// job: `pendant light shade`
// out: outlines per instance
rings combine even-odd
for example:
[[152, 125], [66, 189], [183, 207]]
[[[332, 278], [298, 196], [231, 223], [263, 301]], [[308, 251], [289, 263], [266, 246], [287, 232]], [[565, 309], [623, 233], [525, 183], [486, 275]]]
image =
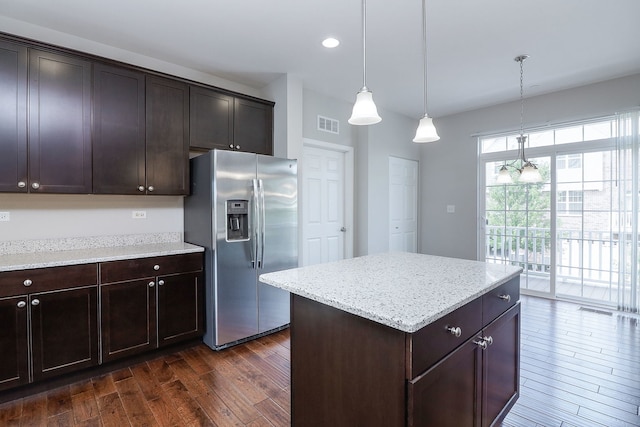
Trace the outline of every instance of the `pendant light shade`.
[[359, 92], [357, 93], [356, 100], [353, 107], [352, 114], [348, 121], [351, 125], [369, 125], [378, 123], [382, 120], [378, 113], [374, 102], [372, 92], [366, 87], [366, 0], [362, 0], [362, 31], [363, 53], [363, 85]]
[[423, 118], [419, 122], [413, 142], [418, 143], [426, 143], [438, 141], [440, 138], [434, 125], [432, 118], [429, 117], [427, 111], [427, 40], [426, 23], [427, 19], [426, 14], [426, 0], [422, 0], [423, 24], [423, 48], [424, 70], [424, 107], [425, 113]]
[[519, 180], [520, 182], [529, 183], [536, 183], [542, 181], [541, 175], [537, 167], [531, 162], [527, 161], [522, 168], [520, 173]]
[[413, 142], [418, 143], [425, 143], [434, 142], [440, 139], [436, 129], [431, 118], [426, 115], [419, 121], [419, 124]]
[[353, 107], [352, 114], [348, 121], [351, 125], [365, 125], [376, 124], [382, 120], [378, 114], [376, 106], [373, 100], [372, 92], [365, 87], [363, 87], [357, 94], [355, 103]]
[[496, 181], [496, 183], [501, 184], [509, 184], [513, 182], [509, 171], [506, 165], [503, 165], [500, 169]]

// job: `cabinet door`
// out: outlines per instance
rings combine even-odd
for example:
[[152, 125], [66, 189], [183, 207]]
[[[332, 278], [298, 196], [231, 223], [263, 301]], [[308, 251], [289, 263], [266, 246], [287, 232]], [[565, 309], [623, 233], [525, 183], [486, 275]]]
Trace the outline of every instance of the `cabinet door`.
[[27, 324], [27, 296], [20, 296], [0, 299], [0, 342], [0, 390], [8, 389], [20, 385], [28, 383], [28, 371]]
[[36, 50], [30, 50], [29, 83], [29, 183], [31, 192], [66, 193], [92, 193], [92, 174], [91, 135], [90, 122], [91, 118], [90, 101], [91, 63], [69, 56]]
[[0, 41], [0, 192], [27, 192], [27, 139], [26, 132], [27, 122], [26, 118], [27, 110], [26, 94], [27, 86], [27, 47], [12, 43]]
[[236, 98], [234, 106], [234, 139], [235, 149], [247, 152], [269, 155], [273, 155], [273, 106], [245, 99]]
[[234, 98], [209, 89], [192, 86], [190, 88], [190, 108], [189, 112], [190, 128], [190, 148], [209, 150], [216, 149], [233, 149], [233, 122]]
[[483, 353], [484, 378], [483, 391], [484, 398], [483, 405], [483, 427], [490, 426], [495, 420], [504, 418], [519, 396], [519, 389], [520, 305], [519, 303], [484, 329], [484, 336], [492, 338], [492, 342]]
[[97, 303], [97, 286], [30, 295], [31, 315], [31, 325], [33, 368], [33, 380], [35, 381], [92, 366], [98, 365]]
[[99, 194], [137, 194], [145, 191], [145, 74], [115, 67], [94, 63], [94, 82], [93, 159], [93, 192]]
[[408, 387], [408, 425], [414, 427], [420, 426], [429, 427], [437, 426], [442, 427], [479, 427], [481, 419], [479, 409], [481, 408], [482, 352], [472, 338], [430, 369], [420, 376], [410, 381]]
[[204, 321], [203, 276], [201, 272], [158, 277], [158, 338], [160, 346], [175, 342], [197, 337], [202, 335]]
[[157, 77], [147, 76], [146, 87], [146, 178], [147, 194], [182, 195], [188, 194], [189, 169], [189, 87], [184, 83]]
[[106, 285], [101, 285], [100, 290], [101, 295], [102, 331], [102, 357], [104, 362], [135, 354], [140, 353], [157, 347], [156, 316], [156, 290], [154, 277], [134, 281], [117, 283]]

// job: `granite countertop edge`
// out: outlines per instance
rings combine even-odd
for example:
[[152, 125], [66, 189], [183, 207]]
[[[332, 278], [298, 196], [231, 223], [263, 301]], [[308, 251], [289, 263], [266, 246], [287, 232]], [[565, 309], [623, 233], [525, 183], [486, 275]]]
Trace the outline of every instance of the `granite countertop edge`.
[[[499, 277], [493, 278], [490, 282], [486, 281], [483, 286], [458, 298], [453, 302], [434, 309], [425, 304], [426, 308], [417, 315], [415, 311], [404, 318], [391, 310], [385, 313], [385, 307], [380, 307], [380, 300], [368, 307], [366, 302], [357, 306], [346, 303], [335, 294], [323, 294], [314, 290], [310, 292], [298, 283], [280, 280], [277, 276], [280, 272], [272, 273], [260, 276], [260, 280], [265, 283], [290, 292], [294, 294], [341, 310], [373, 321], [407, 333], [413, 333], [459, 308], [477, 298], [487, 293], [519, 275], [522, 271], [521, 267], [504, 266], [505, 273]], [[466, 263], [466, 260], [460, 260], [461, 263]], [[406, 311], [412, 311], [411, 307]], [[431, 256], [424, 257], [439, 258]], [[451, 259], [454, 263], [457, 260]]]
[[205, 248], [184, 242], [162, 243], [95, 248], [24, 253], [0, 255], [0, 272], [73, 265], [94, 263], [141, 258], [203, 252]]

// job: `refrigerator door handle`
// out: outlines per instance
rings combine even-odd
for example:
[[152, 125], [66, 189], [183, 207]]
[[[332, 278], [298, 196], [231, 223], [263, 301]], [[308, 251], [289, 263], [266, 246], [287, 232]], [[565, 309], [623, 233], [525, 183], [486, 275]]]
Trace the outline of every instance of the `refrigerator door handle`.
[[259, 199], [258, 180], [253, 178], [252, 183], [252, 219], [251, 224], [253, 237], [253, 241], [250, 245], [251, 255], [251, 264], [253, 269], [257, 269], [258, 249], [259, 223]]
[[262, 179], [258, 179], [258, 183], [260, 199], [260, 217], [259, 221], [260, 225], [260, 242], [259, 240], [260, 248], [260, 254], [258, 264], [258, 268], [264, 268], [264, 257], [265, 235], [265, 210], [266, 212], [265, 203], [264, 184]]

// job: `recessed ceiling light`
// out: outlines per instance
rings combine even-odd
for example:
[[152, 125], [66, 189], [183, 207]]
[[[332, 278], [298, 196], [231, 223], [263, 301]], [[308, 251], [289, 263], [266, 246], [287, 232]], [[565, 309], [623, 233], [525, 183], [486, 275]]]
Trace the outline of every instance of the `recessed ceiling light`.
[[335, 39], [336, 38], [329, 37], [322, 41], [322, 45], [327, 48], [334, 48], [338, 46], [340, 44], [339, 40]]

